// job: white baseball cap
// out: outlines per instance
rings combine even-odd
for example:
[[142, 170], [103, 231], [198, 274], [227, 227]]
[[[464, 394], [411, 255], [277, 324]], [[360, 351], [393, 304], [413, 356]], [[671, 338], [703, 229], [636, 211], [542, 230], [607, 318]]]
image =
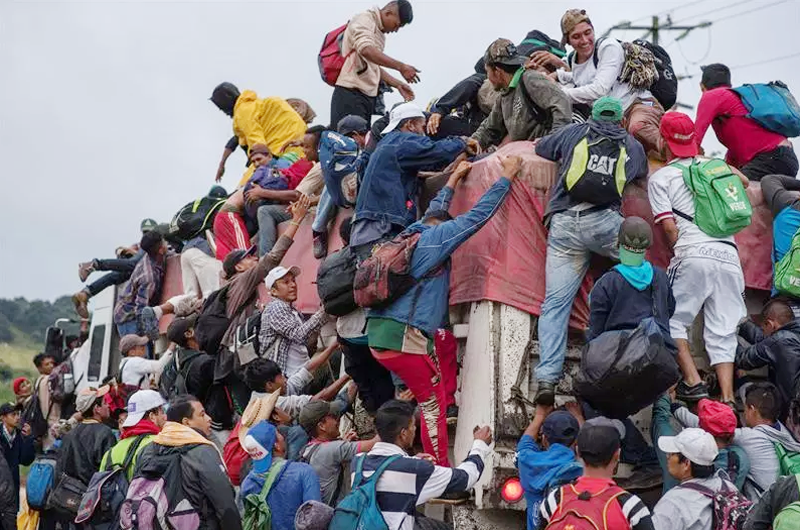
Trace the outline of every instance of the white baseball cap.
[[139, 390], [130, 396], [127, 406], [127, 411], [128, 415], [122, 427], [126, 428], [133, 427], [141, 421], [149, 411], [163, 406], [167, 403], [162, 396], [158, 392], [151, 390]]
[[387, 127], [380, 133], [384, 135], [396, 129], [399, 124], [404, 120], [412, 118], [425, 118], [425, 114], [420, 107], [413, 103], [403, 103], [392, 109], [390, 113], [390, 121]]
[[266, 287], [270, 289], [274, 286], [275, 282], [290, 273], [295, 277], [299, 276], [301, 274], [301, 270], [298, 266], [293, 266], [287, 269], [286, 267], [279, 266], [272, 269], [268, 274], [265, 280]]
[[658, 439], [658, 445], [661, 450], [666, 453], [680, 453], [693, 463], [704, 466], [711, 466], [718, 455], [718, 448], [714, 438], [710, 433], [698, 428], [686, 428], [680, 432], [677, 436], [663, 436]]

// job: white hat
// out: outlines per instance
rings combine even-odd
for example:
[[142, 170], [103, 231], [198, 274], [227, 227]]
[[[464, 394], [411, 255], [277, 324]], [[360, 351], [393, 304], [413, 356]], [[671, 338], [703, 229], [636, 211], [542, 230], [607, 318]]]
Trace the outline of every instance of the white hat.
[[677, 436], [663, 436], [658, 439], [658, 445], [661, 450], [666, 453], [680, 453], [693, 463], [704, 466], [709, 466], [713, 464], [718, 454], [718, 448], [714, 438], [710, 433], [698, 428], [686, 428], [680, 432]]
[[279, 266], [272, 269], [268, 274], [265, 281], [266, 286], [269, 290], [274, 286], [275, 282], [290, 273], [295, 277], [299, 276], [301, 274], [301, 270], [298, 266], [293, 266], [287, 269], [286, 267]]
[[139, 390], [130, 396], [127, 406], [127, 411], [128, 415], [122, 427], [127, 428], [132, 427], [139, 423], [145, 416], [150, 411], [163, 406], [167, 403], [162, 396], [157, 392], [152, 390]]
[[413, 103], [403, 103], [392, 109], [390, 113], [390, 121], [387, 127], [380, 133], [384, 135], [396, 129], [399, 124], [404, 120], [412, 118], [425, 118], [425, 115], [420, 107]]

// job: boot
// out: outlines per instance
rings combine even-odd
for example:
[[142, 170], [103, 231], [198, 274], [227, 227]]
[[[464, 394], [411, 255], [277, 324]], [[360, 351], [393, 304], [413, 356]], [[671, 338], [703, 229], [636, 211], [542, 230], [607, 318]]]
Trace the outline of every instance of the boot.
[[81, 283], [85, 283], [89, 276], [94, 270], [93, 262], [89, 262], [79, 263], [79, 276]]
[[75, 310], [80, 317], [84, 319], [89, 319], [88, 306], [89, 294], [85, 290], [81, 290], [72, 296], [72, 301], [75, 307]]

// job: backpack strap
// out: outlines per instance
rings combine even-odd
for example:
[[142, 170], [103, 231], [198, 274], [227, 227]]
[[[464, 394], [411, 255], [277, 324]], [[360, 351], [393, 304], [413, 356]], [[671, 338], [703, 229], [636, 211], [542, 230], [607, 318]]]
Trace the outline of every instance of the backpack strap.
[[149, 435], [144, 434], [137, 436], [137, 438], [128, 451], [127, 455], [123, 461], [121, 469], [125, 472], [127, 472], [144, 439], [144, 438]]
[[402, 455], [393, 455], [385, 458], [383, 462], [378, 467], [369, 478], [364, 479], [363, 474], [363, 463], [367, 455], [365, 455], [359, 459], [356, 466], [355, 476], [351, 490], [353, 490], [365, 484], [372, 483], [377, 483], [377, 481], [383, 472], [388, 468], [390, 464], [402, 457]]
[[532, 98], [524, 84], [524, 80], [522, 78], [524, 74], [520, 78], [521, 91], [525, 100], [533, 112], [535, 120], [539, 123], [546, 123], [546, 119], [547, 117], [544, 109], [541, 108]]
[[260, 501], [266, 503], [266, 499], [274, 484], [276, 484], [282, 477], [286, 470], [289, 466], [289, 462], [282, 460], [281, 461], [273, 463], [266, 477], [264, 485], [258, 496]]

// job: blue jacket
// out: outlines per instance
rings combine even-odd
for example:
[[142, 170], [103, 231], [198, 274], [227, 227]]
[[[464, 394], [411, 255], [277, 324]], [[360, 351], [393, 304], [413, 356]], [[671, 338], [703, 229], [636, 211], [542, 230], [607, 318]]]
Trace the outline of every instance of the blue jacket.
[[[272, 530], [294, 530], [295, 526], [294, 521], [297, 510], [304, 502], [312, 500], [321, 501], [321, 491], [318, 477], [312, 467], [307, 464], [298, 462], [286, 462], [287, 468], [283, 470], [279, 480], [274, 484], [267, 497], [267, 502], [272, 513]], [[242, 483], [240, 496], [244, 499], [249, 495], [260, 493], [264, 485], [266, 475], [251, 471]]]
[[523, 435], [517, 445], [517, 464], [521, 483], [524, 489], [527, 506], [527, 530], [535, 530], [539, 527], [540, 517], [539, 508], [540, 504], [550, 490], [573, 481], [583, 474], [583, 467], [577, 460], [574, 452], [566, 446], [559, 444], [552, 444], [548, 450], [542, 450], [530, 435]]
[[466, 147], [465, 141], [460, 138], [451, 137], [436, 141], [422, 135], [398, 131], [393, 131], [383, 138], [370, 158], [358, 194], [354, 219], [384, 220], [406, 228], [416, 220], [418, 187], [417, 172], [423, 170], [441, 170], [455, 159]]
[[[646, 177], [648, 172], [648, 163], [644, 149], [636, 139], [617, 124], [605, 122], [598, 122], [591, 119], [585, 123], [569, 125], [560, 129], [539, 141], [536, 146], [536, 154], [546, 159], [559, 163], [559, 177], [551, 192], [551, 196], [545, 216], [548, 220], [551, 215], [568, 209], [579, 204], [571, 198], [565, 186], [565, 176], [571, 165], [574, 148], [592, 131], [613, 139], [624, 140], [628, 157], [626, 163], [626, 179], [628, 183], [635, 179]], [[620, 204], [608, 206], [619, 208]]]
[[356, 172], [359, 183], [361, 181], [369, 159], [369, 153], [360, 150], [355, 140], [332, 131], [327, 131], [322, 133], [319, 144], [319, 159], [325, 186], [336, 206], [341, 207], [348, 207], [353, 205], [348, 203], [342, 192], [341, 184], [344, 177]]
[[[23, 436], [18, 428], [13, 443], [9, 444], [4, 432], [4, 426], [0, 423], [0, 449], [8, 464], [11, 472], [16, 491], [20, 489], [20, 476], [19, 469], [20, 465], [26, 466], [31, 464], [35, 457], [34, 437], [30, 436]], [[34, 395], [32, 399], [39, 399]]]
[[[407, 231], [422, 232], [411, 259], [411, 275], [417, 282], [414, 287], [386, 308], [369, 312], [370, 317], [388, 318], [409, 325], [422, 331], [431, 339], [437, 330], [445, 324], [449, 307], [450, 270], [448, 260], [456, 249], [490, 220], [502, 203], [510, 189], [511, 182], [502, 176], [481, 198], [471, 210], [452, 220], [433, 226], [417, 222], [408, 227]], [[451, 187], [444, 187], [430, 205], [427, 211], [448, 210], [454, 191]], [[438, 273], [428, 276], [429, 272], [444, 264]], [[416, 308], [413, 307], [416, 299]]]
[[[590, 308], [589, 328], [586, 339], [592, 340], [604, 332], [614, 330], [635, 329], [643, 319], [654, 316], [662, 330], [669, 336], [669, 321], [675, 310], [676, 305], [668, 277], [661, 268], [652, 267], [652, 289], [648, 286], [644, 288], [635, 287], [615, 268], [603, 275], [596, 283], [591, 292], [589, 300]], [[659, 314], [653, 316], [654, 304]]]

